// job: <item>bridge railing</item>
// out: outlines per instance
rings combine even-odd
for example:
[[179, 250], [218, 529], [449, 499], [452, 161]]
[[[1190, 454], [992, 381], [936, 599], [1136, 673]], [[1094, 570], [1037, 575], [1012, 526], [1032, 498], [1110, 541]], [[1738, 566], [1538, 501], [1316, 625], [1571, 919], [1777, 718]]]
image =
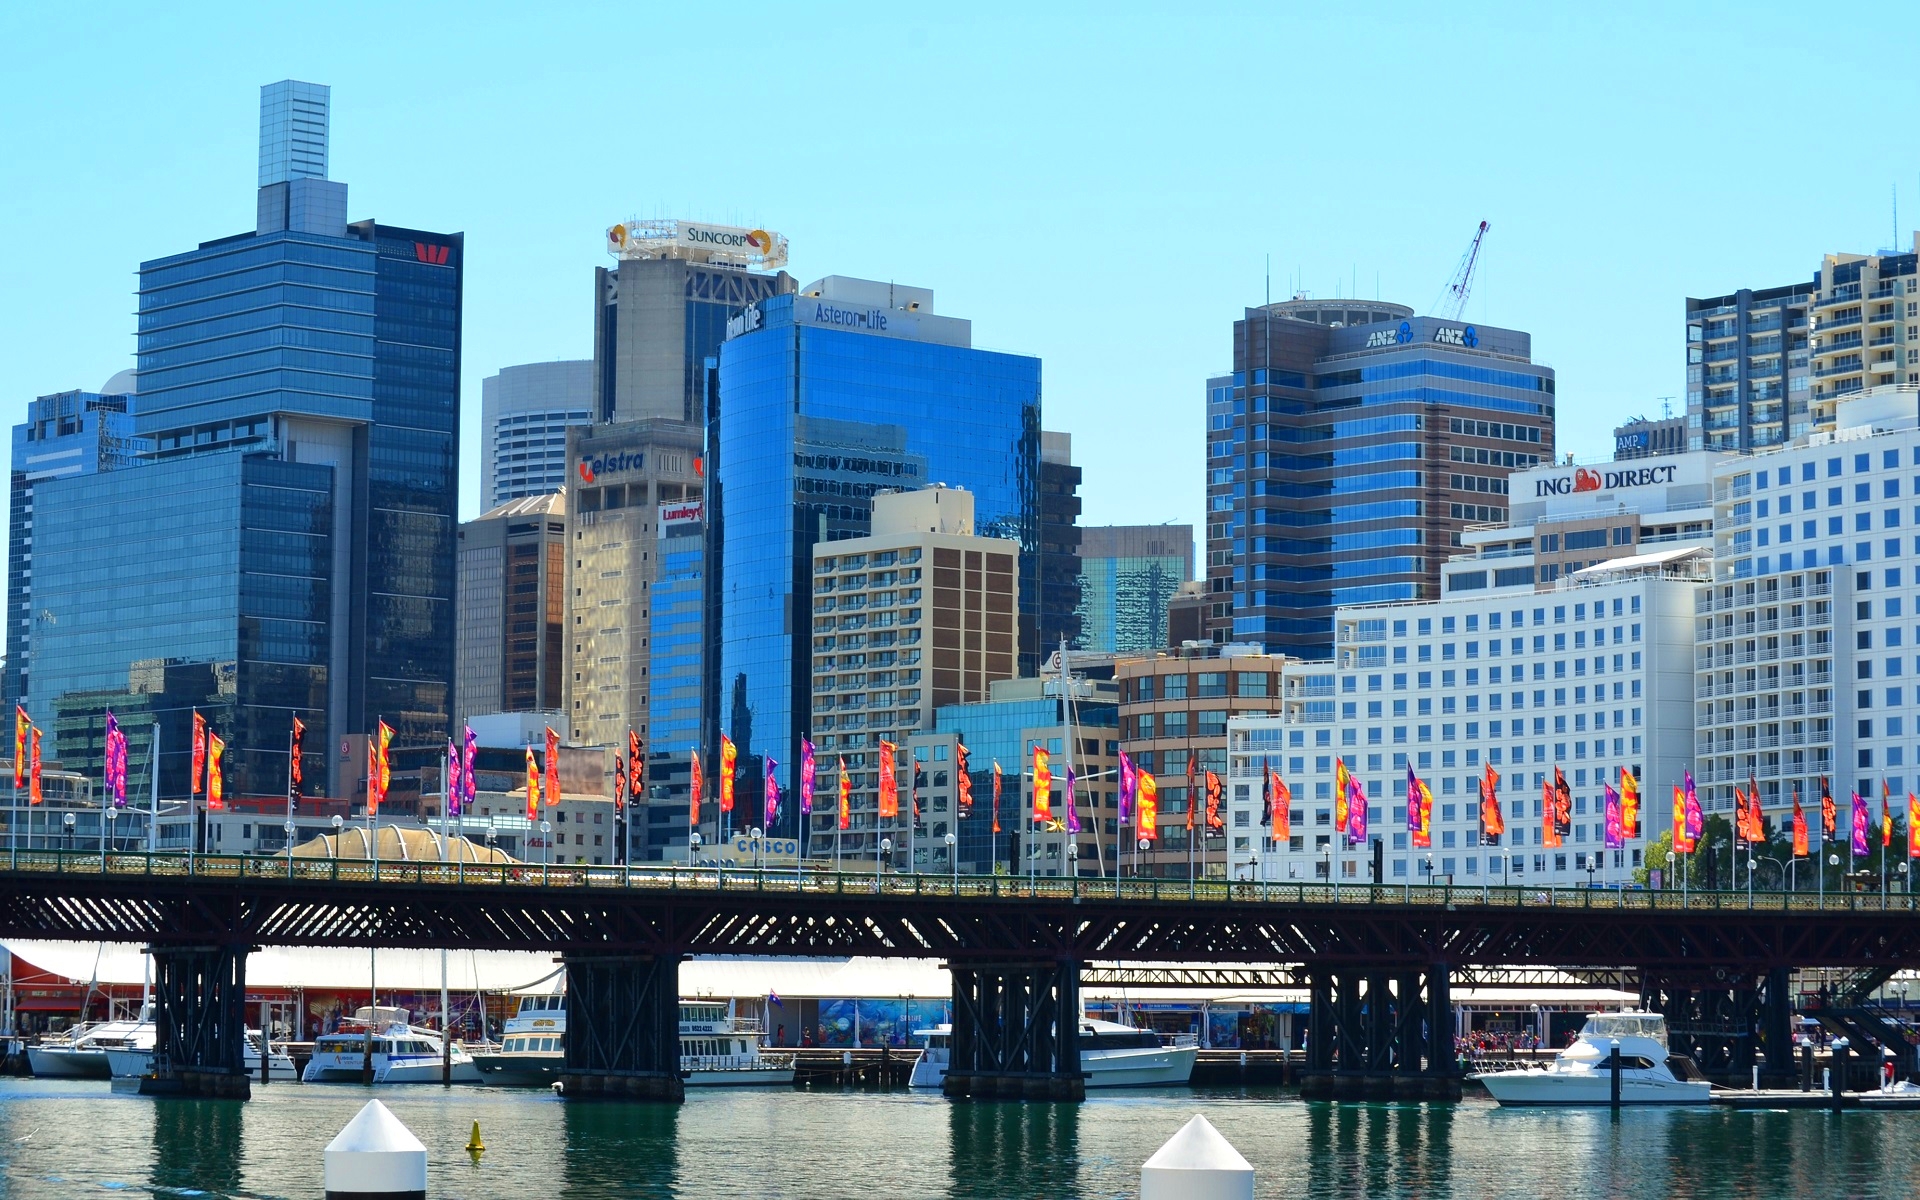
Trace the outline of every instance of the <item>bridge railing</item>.
[[1315, 904], [1456, 908], [1571, 908], [1641, 910], [1911, 911], [1920, 906], [1909, 891], [1650, 890], [1628, 887], [1458, 885], [1445, 883], [1392, 885], [1135, 878], [855, 872], [650, 864], [602, 866], [444, 862], [433, 860], [377, 860], [250, 855], [34, 850], [8, 852], [0, 862], [11, 872], [28, 875], [99, 875], [322, 883], [368, 883], [582, 889], [713, 891], [828, 895], [1162, 902]]

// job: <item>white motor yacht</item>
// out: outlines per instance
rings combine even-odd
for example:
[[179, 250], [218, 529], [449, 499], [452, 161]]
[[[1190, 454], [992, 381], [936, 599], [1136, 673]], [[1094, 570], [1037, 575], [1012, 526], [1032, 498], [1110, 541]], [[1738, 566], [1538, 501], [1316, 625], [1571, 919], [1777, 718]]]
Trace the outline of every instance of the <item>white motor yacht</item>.
[[1473, 1075], [1499, 1104], [1507, 1106], [1608, 1106], [1611, 1102], [1610, 1045], [1617, 1040], [1621, 1054], [1620, 1103], [1636, 1105], [1708, 1104], [1711, 1088], [1689, 1057], [1670, 1054], [1664, 1017], [1657, 1013], [1627, 1011], [1592, 1013], [1573, 1044], [1566, 1048], [1544, 1070], [1516, 1069]]
[[[686, 1087], [788, 1086], [795, 1080], [795, 1054], [762, 1052], [761, 1027], [757, 1020], [737, 1016], [732, 1002], [682, 1000], [679, 1007], [680, 1070]], [[559, 1080], [563, 1065], [567, 1018], [564, 995], [523, 996], [515, 1016], [504, 1025], [500, 1052], [476, 1056], [475, 1063], [484, 1082], [501, 1086], [549, 1086]]]
[[[408, 1024], [408, 1009], [362, 1007], [335, 1032], [317, 1037], [313, 1054], [303, 1075], [304, 1082], [362, 1082], [370, 1053], [373, 1083], [379, 1084], [443, 1082], [443, 1044], [440, 1032]], [[472, 1057], [457, 1040], [447, 1052], [452, 1082], [478, 1082], [482, 1079]]]
[[[1165, 1038], [1154, 1031], [1112, 1022], [1082, 1018], [1079, 1033], [1080, 1063], [1087, 1089], [1126, 1087], [1177, 1086], [1189, 1083], [1198, 1052], [1198, 1040], [1192, 1033]], [[942, 1024], [932, 1028], [913, 1031], [923, 1046], [908, 1081], [911, 1088], [937, 1088], [942, 1085], [950, 1062], [952, 1025]]]
[[33, 1075], [37, 1077], [107, 1079], [112, 1074], [107, 1052], [114, 1050], [150, 1052], [155, 1042], [156, 1032], [150, 1006], [145, 1006], [138, 1018], [103, 1021], [75, 1029], [60, 1037], [47, 1039], [28, 1047], [27, 1052]]
[[[248, 1075], [259, 1079], [263, 1049], [268, 1054], [268, 1080], [296, 1080], [299, 1074], [292, 1058], [283, 1051], [268, 1047], [260, 1031], [250, 1028], [245, 1030], [243, 1049], [243, 1064]], [[152, 1075], [153, 1069], [154, 1049], [150, 1046], [144, 1049], [108, 1049], [106, 1054], [111, 1076], [115, 1079], [137, 1079]]]
[[564, 1040], [566, 1028], [566, 997], [562, 993], [522, 995], [514, 1015], [504, 1023], [499, 1049], [474, 1055], [474, 1064], [484, 1083], [499, 1086], [549, 1086], [559, 1080], [564, 1060]]

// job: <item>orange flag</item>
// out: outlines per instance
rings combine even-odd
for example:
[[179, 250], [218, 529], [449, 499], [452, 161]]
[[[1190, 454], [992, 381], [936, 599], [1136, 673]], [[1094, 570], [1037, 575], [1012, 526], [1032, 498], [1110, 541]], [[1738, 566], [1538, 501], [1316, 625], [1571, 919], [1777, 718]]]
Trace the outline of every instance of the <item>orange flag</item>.
[[1908, 810], [1908, 852], [1910, 858], [1920, 858], [1920, 798], [1910, 791]]
[[224, 812], [223, 757], [226, 743], [209, 729], [207, 736], [207, 812]]
[[1640, 837], [1640, 797], [1638, 779], [1623, 766], [1620, 770], [1622, 805], [1622, 824], [1625, 837], [1630, 839]]
[[843, 831], [851, 829], [850, 804], [850, 780], [844, 755], [839, 758], [838, 815], [838, 828]]
[[1052, 779], [1049, 754], [1043, 746], [1036, 743], [1033, 748], [1033, 820], [1038, 823], [1051, 820], [1051, 801]]
[[1139, 840], [1151, 842], [1157, 839], [1157, 781], [1151, 773], [1141, 771], [1137, 777], [1137, 826]]
[[537, 820], [539, 802], [540, 778], [536, 761], [531, 745], [525, 747], [525, 792], [527, 821], [532, 822]]
[[202, 789], [205, 768], [207, 725], [204, 717], [194, 709], [192, 716], [192, 774], [190, 782], [190, 795], [198, 795]]
[[26, 779], [29, 732], [32, 726], [29, 716], [22, 706], [16, 705], [16, 733], [13, 769], [14, 775], [14, 787], [17, 792]]
[[550, 727], [545, 727], [545, 801], [547, 806], [552, 806], [560, 802], [561, 794], [559, 767], [559, 735]]
[[1543, 809], [1543, 844], [1548, 847], [1560, 847], [1562, 842], [1556, 817], [1555, 793], [1551, 780], [1543, 783], [1542, 805]]
[[1806, 857], [1809, 853], [1809, 835], [1807, 823], [1797, 786], [1793, 794], [1792, 838], [1792, 854], [1796, 857]]
[[724, 736], [721, 739], [719, 793], [719, 804], [721, 813], [730, 813], [734, 806], [734, 799], [737, 749], [730, 739]]
[[690, 760], [690, 821], [693, 826], [699, 826], [704, 787], [703, 772], [698, 748], [691, 751]]
[[29, 789], [30, 806], [43, 804], [42, 775], [42, 751], [41, 747], [42, 731], [35, 727], [30, 730], [31, 745], [30, 750]]
[[898, 815], [898, 794], [895, 758], [896, 744], [882, 740], [879, 747], [878, 818], [882, 820], [896, 819]]
[[1278, 772], [1269, 766], [1267, 770], [1272, 801], [1272, 837], [1276, 842], [1287, 840], [1290, 836], [1290, 808], [1291, 798], [1290, 789]]

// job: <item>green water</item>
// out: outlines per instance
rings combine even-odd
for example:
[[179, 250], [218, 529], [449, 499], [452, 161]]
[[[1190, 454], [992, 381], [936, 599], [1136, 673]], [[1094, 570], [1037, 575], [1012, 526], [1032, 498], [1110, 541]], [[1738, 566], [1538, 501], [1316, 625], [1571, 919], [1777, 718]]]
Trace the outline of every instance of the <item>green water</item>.
[[[1279, 1197], [1501, 1197], [1740, 1198], [1913, 1195], [1920, 1190], [1920, 1114], [1642, 1110], [1638, 1111], [1501, 1110], [1483, 1101], [1450, 1106], [1332, 1106], [1265, 1091], [1168, 1091], [1099, 1095], [1084, 1104], [952, 1103], [932, 1095], [823, 1092], [696, 1092], [680, 1107], [564, 1102], [542, 1093], [422, 1086], [381, 1089], [379, 1096], [428, 1145], [431, 1195], [439, 1200], [778, 1197], [1133, 1197], [1140, 1163], [1195, 1112], [1204, 1113], [1256, 1167], [1257, 1195]], [[321, 1148], [368, 1098], [369, 1091], [346, 1085], [271, 1084], [248, 1102], [161, 1101], [109, 1093], [105, 1083], [10, 1080], [0, 1084], [0, 1193], [8, 1197], [93, 1197], [116, 1190], [164, 1196], [321, 1197]], [[489, 1149], [476, 1167], [462, 1148], [476, 1118]]]

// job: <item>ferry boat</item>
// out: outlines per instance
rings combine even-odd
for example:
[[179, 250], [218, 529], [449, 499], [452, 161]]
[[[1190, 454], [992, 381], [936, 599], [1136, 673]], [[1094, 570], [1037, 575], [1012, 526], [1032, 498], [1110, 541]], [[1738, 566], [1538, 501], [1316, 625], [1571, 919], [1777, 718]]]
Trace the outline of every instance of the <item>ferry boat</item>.
[[[440, 1032], [408, 1024], [409, 1011], [403, 1008], [362, 1007], [336, 1031], [316, 1038], [313, 1054], [302, 1077], [305, 1082], [361, 1082], [370, 1041], [374, 1084], [443, 1082], [443, 1042]], [[472, 1057], [457, 1040], [449, 1050], [452, 1082], [478, 1082], [482, 1079]]]
[[1499, 1104], [1506, 1106], [1606, 1106], [1611, 1104], [1610, 1043], [1618, 1041], [1621, 1056], [1620, 1103], [1635, 1105], [1709, 1104], [1710, 1086], [1689, 1057], [1671, 1054], [1663, 1015], [1657, 1013], [1623, 1011], [1591, 1014], [1573, 1044], [1565, 1049], [1543, 1070], [1516, 1069], [1473, 1075]]
[[33, 1076], [45, 1078], [82, 1078], [107, 1079], [112, 1075], [107, 1053], [114, 1050], [150, 1052], [155, 1044], [156, 1030], [150, 1005], [145, 1005], [137, 1019], [108, 1020], [77, 1028], [60, 1037], [46, 1039], [26, 1049]]
[[[1087, 1089], [1187, 1085], [1199, 1052], [1196, 1034], [1175, 1035], [1165, 1040], [1157, 1031], [1083, 1017], [1079, 1032], [1080, 1063]], [[928, 1089], [941, 1087], [950, 1062], [952, 1025], [944, 1024], [913, 1032], [923, 1043], [909, 1078], [909, 1087]]]
[[[268, 1054], [268, 1080], [295, 1080], [299, 1074], [293, 1059], [283, 1051], [268, 1046], [260, 1030], [248, 1028], [244, 1031], [243, 1062], [246, 1072], [252, 1078], [259, 1078], [263, 1050]], [[115, 1079], [143, 1078], [153, 1073], [154, 1049], [150, 1046], [144, 1049], [114, 1048], [106, 1051], [111, 1076]]]
[[[795, 1073], [795, 1054], [763, 1052], [760, 1043], [761, 1027], [758, 1021], [737, 1016], [733, 1002], [681, 1001], [679, 1015], [680, 1069], [686, 1087], [791, 1086]], [[500, 1052], [478, 1056], [473, 1060], [484, 1082], [502, 1086], [550, 1086], [559, 1080], [564, 1061], [566, 1022], [565, 998], [561, 995], [524, 996], [514, 1017], [504, 1026]]]

